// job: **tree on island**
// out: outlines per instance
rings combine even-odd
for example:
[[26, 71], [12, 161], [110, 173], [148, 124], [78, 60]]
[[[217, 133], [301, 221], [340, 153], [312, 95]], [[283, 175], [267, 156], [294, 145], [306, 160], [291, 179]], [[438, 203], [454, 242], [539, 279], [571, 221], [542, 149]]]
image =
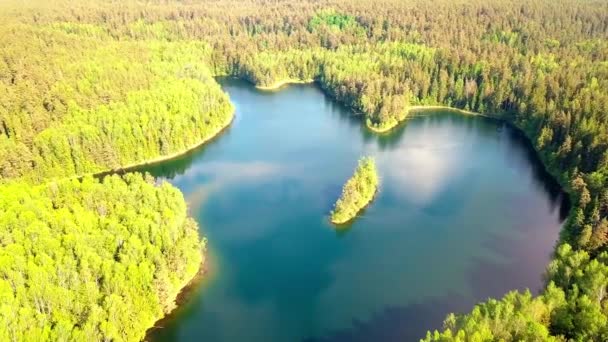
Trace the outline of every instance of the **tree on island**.
[[331, 222], [335, 224], [341, 224], [350, 221], [356, 216], [358, 212], [371, 202], [377, 189], [379, 181], [377, 170], [373, 157], [365, 157], [360, 159], [357, 167], [353, 175], [345, 184], [343, 188], [341, 197], [336, 202], [330, 218]]

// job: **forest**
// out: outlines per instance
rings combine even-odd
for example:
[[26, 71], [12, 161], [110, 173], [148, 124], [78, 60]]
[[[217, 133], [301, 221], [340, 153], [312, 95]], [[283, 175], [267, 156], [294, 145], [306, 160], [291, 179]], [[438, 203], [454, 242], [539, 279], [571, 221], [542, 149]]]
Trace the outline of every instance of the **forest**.
[[[391, 1], [313, 0], [179, 1], [35, 1], [26, 3], [9, 0], [0, 3], [0, 187], [2, 208], [0, 282], [0, 334], [3, 340], [141, 340], [146, 329], [167, 310], [177, 288], [192, 276], [201, 260], [199, 236], [176, 189], [139, 176], [111, 177], [99, 181], [83, 176], [122, 168], [177, 154], [214, 136], [232, 121], [233, 106], [212, 77], [224, 75], [242, 78], [258, 86], [269, 86], [285, 80], [313, 80], [330, 96], [361, 114], [363, 124], [377, 131], [387, 131], [405, 119], [411, 106], [439, 104], [496, 116], [520, 128], [533, 143], [548, 169], [570, 194], [572, 207], [546, 275], [547, 289], [538, 295], [517, 292], [477, 305], [470, 314], [447, 316], [443, 330], [427, 334], [427, 341], [510, 340], [608, 340], [608, 250], [608, 2], [600, 0]], [[145, 303], [146, 310], [110, 311], [112, 300], [128, 303]], [[124, 278], [121, 268], [134, 267], [134, 279]], [[142, 190], [154, 197], [142, 202]], [[16, 306], [19, 310], [18, 321], [12, 313]]]
[[186, 215], [186, 204], [180, 192], [168, 184], [156, 186], [154, 179], [137, 174], [128, 174], [122, 178], [116, 175], [107, 177], [100, 181], [90, 176], [81, 179], [27, 186], [22, 183], [9, 183], [0, 187], [0, 240], [2, 244], [0, 251], [0, 339], [4, 341], [136, 341], [142, 339], [146, 330], [165, 314], [173, 310], [175, 296], [197, 273], [202, 262], [202, 253], [205, 243], [199, 239], [197, 223]]

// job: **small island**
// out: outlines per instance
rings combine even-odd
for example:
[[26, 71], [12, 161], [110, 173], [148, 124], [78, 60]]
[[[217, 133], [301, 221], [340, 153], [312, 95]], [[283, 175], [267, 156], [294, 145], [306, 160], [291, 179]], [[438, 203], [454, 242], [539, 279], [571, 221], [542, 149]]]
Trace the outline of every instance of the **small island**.
[[365, 157], [359, 160], [359, 163], [353, 175], [345, 184], [343, 188], [341, 197], [336, 202], [330, 217], [330, 221], [335, 224], [343, 224], [353, 219], [357, 214], [361, 210], [371, 202], [376, 192], [379, 182], [375, 162], [372, 157]]

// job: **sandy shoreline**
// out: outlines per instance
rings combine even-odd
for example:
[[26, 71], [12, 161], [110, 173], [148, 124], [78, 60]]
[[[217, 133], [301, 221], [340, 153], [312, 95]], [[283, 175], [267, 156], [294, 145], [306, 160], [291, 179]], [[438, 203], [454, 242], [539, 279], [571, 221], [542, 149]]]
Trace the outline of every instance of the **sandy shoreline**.
[[471, 115], [487, 117], [495, 117], [490, 115], [461, 109], [447, 106], [439, 105], [417, 105], [413, 106], [409, 106], [407, 110], [408, 110], [408, 114], [401, 120], [399, 120], [393, 125], [388, 126], [384, 128], [379, 128], [366, 124], [366, 127], [370, 130], [376, 133], [382, 134], [383, 133], [387, 133], [398, 126], [409, 118], [412, 111], [438, 110], [437, 109], [453, 111], [466, 115]]
[[285, 79], [287, 80], [282, 80], [274, 83], [268, 86], [265, 86], [255, 85], [256, 88], [260, 90], [276, 90], [286, 85], [293, 84], [308, 84], [316, 82], [312, 79], [300, 80], [302, 79]]

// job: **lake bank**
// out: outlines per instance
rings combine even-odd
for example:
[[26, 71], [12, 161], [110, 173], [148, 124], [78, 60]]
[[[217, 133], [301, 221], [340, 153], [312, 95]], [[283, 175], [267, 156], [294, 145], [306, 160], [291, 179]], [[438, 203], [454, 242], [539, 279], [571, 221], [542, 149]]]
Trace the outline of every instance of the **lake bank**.
[[206, 276], [210, 271], [210, 263], [207, 259], [208, 253], [207, 251], [201, 251], [202, 259], [198, 270], [193, 277], [183, 284], [174, 299], [175, 307], [169, 312], [158, 318], [150, 328], [146, 331], [144, 341], [148, 341], [155, 330], [163, 328], [165, 324], [173, 319], [180, 308], [193, 296], [195, 292], [199, 290], [199, 286]]
[[[235, 115], [233, 110], [221, 124], [211, 130], [209, 134], [196, 143], [181, 151], [153, 158], [126, 165], [116, 169], [84, 174], [58, 179], [47, 179], [40, 185], [45, 184], [81, 180], [86, 176], [101, 177], [108, 175], [129, 173], [134, 171], [134, 169], [153, 165], [169, 161], [187, 154], [198, 149], [219, 137], [224, 131], [228, 129], [234, 121]], [[165, 321], [170, 320], [179, 307], [189, 300], [192, 293], [199, 289], [199, 284], [203, 281], [209, 270], [208, 262], [206, 260], [206, 252], [200, 250], [201, 262], [197, 271], [191, 276], [185, 274], [183, 281], [179, 284], [175, 290], [175, 296], [171, 299], [176, 305], [167, 313], [154, 318], [146, 324], [147, 329], [144, 335], [146, 341], [150, 333]], [[162, 228], [164, 228], [160, 222], [156, 223]], [[199, 234], [199, 247], [201, 242], [201, 237]], [[169, 293], [164, 296], [170, 297]], [[172, 273], [175, 269], [170, 271]]]
[[[479, 116], [503, 121], [520, 132], [531, 144], [541, 160], [545, 169], [559, 184], [562, 189], [570, 196], [571, 190], [568, 178], [558, 166], [551, 163], [550, 156], [537, 150], [532, 141], [534, 137], [533, 133], [527, 131], [508, 118], [497, 115], [477, 112], [444, 105], [414, 105], [408, 107], [408, 113], [402, 120], [398, 120], [393, 124], [381, 128], [375, 127], [365, 122], [365, 126], [371, 131], [379, 135], [388, 135], [408, 119], [413, 116], [411, 112], [431, 110], [448, 110], [457, 112], [464, 115]], [[307, 84], [312, 83], [319, 86], [327, 96], [336, 101], [334, 97], [323, 86], [317, 79], [309, 79], [305, 80], [297, 79], [289, 79], [276, 82], [269, 86], [259, 86], [252, 83], [258, 90], [277, 90], [289, 84]], [[252, 82], [240, 76], [236, 75], [217, 75], [219, 76], [232, 78]], [[355, 109], [341, 102], [337, 101], [338, 102], [356, 112]], [[365, 113], [356, 113], [361, 114], [365, 117]]]
[[390, 133], [393, 129], [397, 127], [407, 119], [407, 116], [401, 120], [395, 120], [390, 123], [391, 124], [384, 125], [380, 127], [369, 123], [369, 121], [366, 121], [365, 126], [371, 131], [378, 134], [386, 134]]
[[[220, 82], [236, 107], [239, 117], [227, 135], [186, 161], [169, 161], [154, 169], [154, 174], [182, 190], [214, 253], [223, 264], [199, 295], [194, 295], [174, 317], [152, 333], [152, 341], [210, 340], [215, 341], [323, 341], [336, 333], [376, 340], [381, 336], [402, 336], [401, 340], [417, 340], [428, 330], [438, 328], [448, 312], [469, 310], [475, 303], [515, 288], [541, 289], [542, 277], [560, 227], [559, 208], [560, 195], [550, 191], [534, 153], [501, 122], [439, 110], [416, 114], [391, 134], [378, 135], [368, 132], [353, 112], [322, 93], [318, 86], [291, 86], [279, 92], [263, 93], [242, 80], [226, 79]], [[370, 206], [346, 229], [334, 229], [326, 214], [361, 155], [374, 155], [383, 184]], [[441, 298], [440, 304], [426, 298]], [[353, 328], [353, 318], [362, 323]], [[262, 273], [257, 265], [265, 265]]]
[[[108, 174], [129, 172], [133, 169], [160, 163], [174, 159], [184, 155], [195, 150], [212, 141], [221, 135], [222, 132], [229, 128], [234, 119], [234, 112], [226, 121], [223, 126], [219, 126], [208, 136], [203, 138], [196, 143], [184, 149], [167, 155], [163, 155], [158, 157], [136, 162], [115, 169], [94, 173], [91, 175], [98, 176]], [[82, 175], [77, 177], [83, 177]]]
[[384, 126], [380, 127], [375, 126], [369, 123], [369, 121], [366, 122], [366, 127], [370, 130], [376, 133], [380, 134], [384, 134], [389, 133], [395, 128], [407, 120], [412, 116], [412, 112], [420, 111], [433, 110], [448, 110], [457, 112], [464, 115], [470, 115], [488, 117], [493, 118], [497, 117], [487, 114], [475, 112], [470, 111], [452, 107], [439, 105], [416, 105], [414, 106], [409, 106], [407, 109], [407, 114], [403, 118], [399, 120], [395, 119], [390, 123]]
[[256, 88], [260, 90], [277, 90], [284, 86], [291, 84], [308, 84], [313, 83], [316, 81], [313, 79], [307, 79], [303, 80], [299, 79], [287, 79], [279, 81], [272, 83], [273, 84], [267, 86], [255, 85]]
[[100, 177], [113, 174], [122, 174], [133, 171], [142, 167], [150, 166], [175, 159], [194, 151], [217, 138], [225, 131], [229, 129], [235, 117], [234, 111], [222, 126], [218, 126], [209, 136], [205, 137], [196, 143], [182, 150], [166, 155], [164, 155], [153, 158], [131, 163], [117, 168], [93, 172], [76, 175], [68, 177], [46, 179], [42, 184], [53, 182], [59, 182], [68, 181], [74, 179], [81, 179], [87, 176]]
[[413, 111], [436, 110], [448, 110], [457, 112], [464, 115], [468, 115], [479, 116], [497, 119], [501, 119], [498, 116], [484, 113], [475, 112], [454, 107], [447, 106], [441, 105], [415, 105], [408, 108], [409, 112]]
[[[481, 113], [443, 105], [415, 105], [411, 106], [408, 106], [406, 110], [407, 114], [401, 118], [397, 119], [385, 126], [381, 127], [375, 126], [365, 121], [365, 125], [369, 130], [379, 134], [383, 134], [388, 133], [408, 119], [412, 111], [431, 110], [449, 110], [456, 111], [462, 114], [469, 115], [474, 115], [495, 118], [497, 117], [489, 114]], [[267, 86], [257, 85], [253, 83], [256, 89], [268, 91], [277, 90], [289, 85], [296, 84], [314, 84], [323, 89], [323, 86], [319, 80], [313, 79], [285, 79], [283, 80], [277, 81]], [[244, 79], [238, 76], [229, 76], [236, 79]], [[335, 100], [330, 94], [328, 96]], [[367, 115], [363, 113], [365, 117]]]
[[[172, 319], [179, 308], [190, 299], [192, 294], [199, 289], [199, 285], [203, 280], [205, 276], [209, 271], [209, 264], [206, 251], [201, 251], [202, 260], [198, 271], [188, 280], [181, 285], [174, 299], [175, 306], [171, 311], [156, 319], [154, 323], [146, 332], [144, 340], [148, 340], [150, 334], [156, 329], [162, 328], [162, 324]], [[123, 173], [129, 172], [136, 168], [144, 167], [169, 161], [180, 157], [201, 147], [217, 138], [226, 130], [227, 130], [234, 121], [235, 115], [234, 110], [226, 121], [223, 126], [218, 126], [212, 133], [195, 144], [181, 151], [151, 159], [127, 165], [118, 169], [92, 174], [95, 176], [100, 176], [108, 174]], [[80, 178], [85, 176], [78, 176]]]

